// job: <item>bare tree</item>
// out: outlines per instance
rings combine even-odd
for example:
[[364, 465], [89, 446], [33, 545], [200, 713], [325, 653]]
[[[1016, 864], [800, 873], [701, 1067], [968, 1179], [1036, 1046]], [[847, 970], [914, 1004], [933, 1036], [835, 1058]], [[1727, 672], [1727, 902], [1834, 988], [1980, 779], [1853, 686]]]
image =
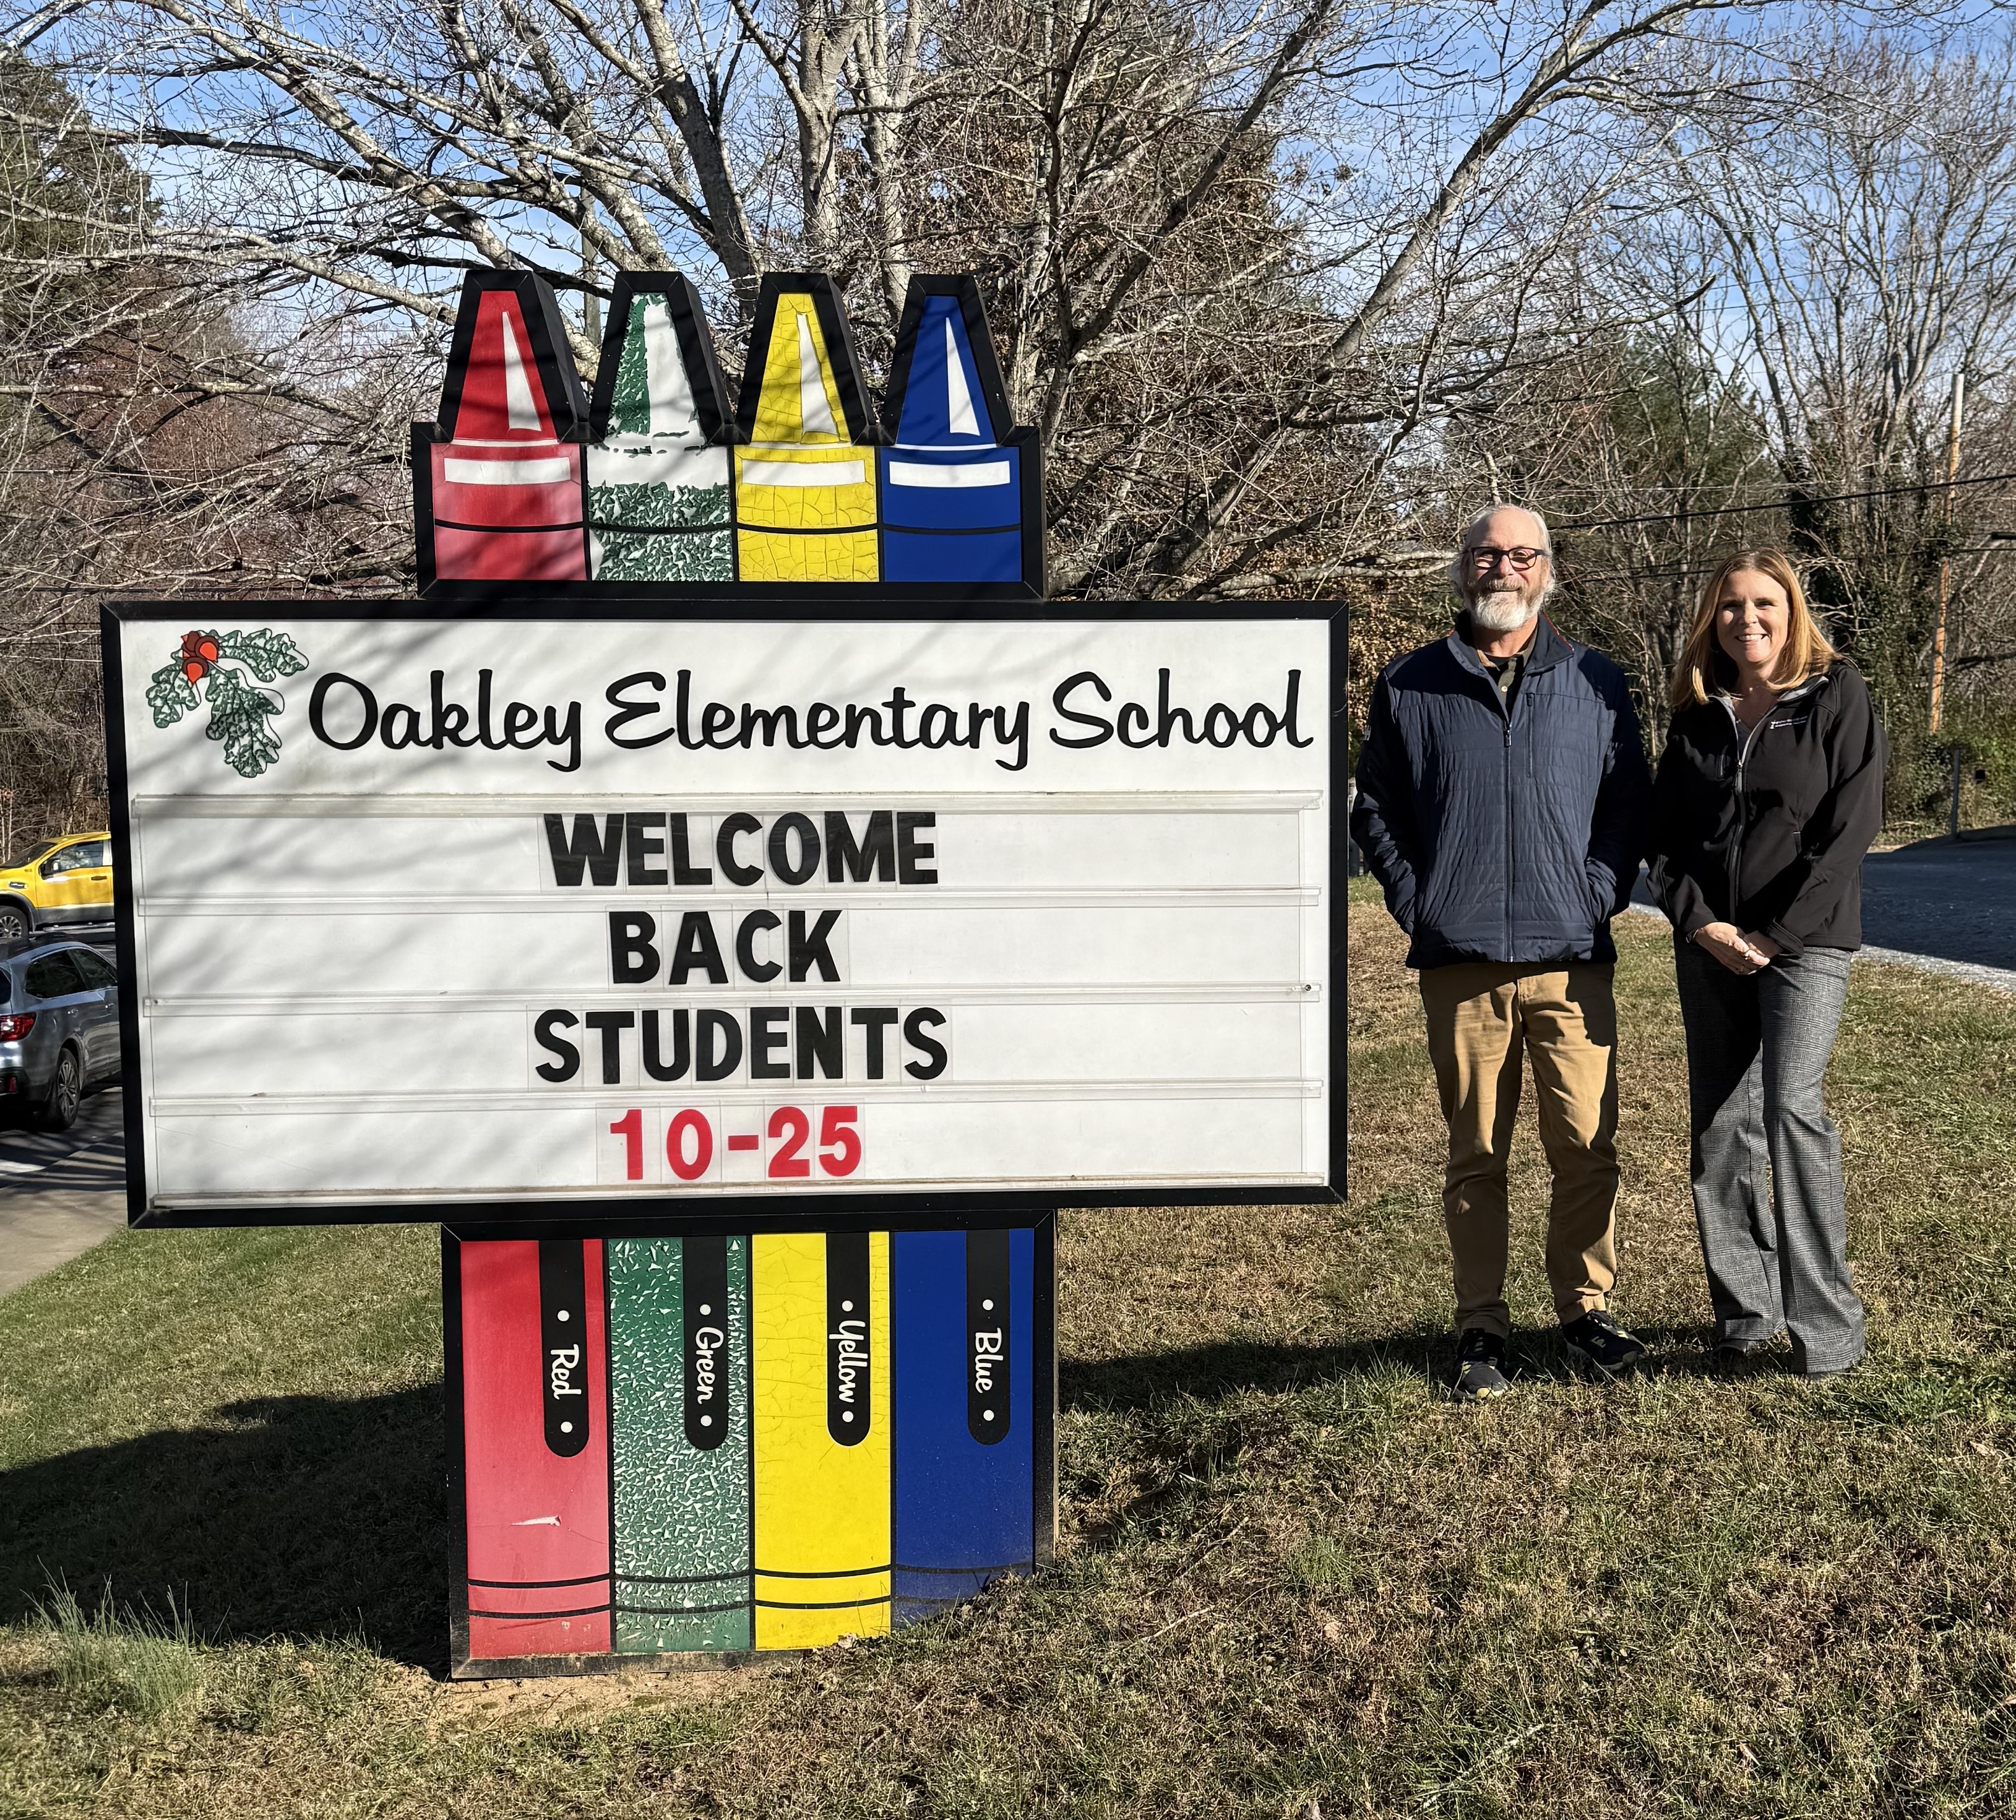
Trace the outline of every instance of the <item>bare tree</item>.
[[[1680, 200], [1715, 227], [1730, 287], [1723, 359], [1755, 387], [1781, 472], [1791, 532], [1817, 564], [1821, 592], [1870, 666], [1920, 678], [1929, 637], [1929, 582], [1945, 543], [1943, 480], [1950, 396], [1956, 373], [1964, 373], [1984, 405], [1978, 427], [1988, 432], [2016, 359], [2016, 79], [2007, 59], [1962, 52], [1931, 56], [1883, 41], [1835, 38], [1810, 53], [1805, 80], [1785, 99], [1791, 131], [1691, 135], [1679, 146]], [[1994, 445], [1985, 433], [1972, 438], [1976, 473]]]
[[394, 464], [398, 409], [355, 387], [310, 385], [279, 348], [254, 344], [206, 287], [207, 276], [152, 250], [155, 195], [140, 172], [96, 131], [62, 84], [19, 57], [1, 57], [0, 71], [0, 776], [12, 826], [24, 835], [102, 817], [95, 606], [108, 592], [236, 593], [387, 586], [403, 568], [402, 479]]
[[[1179, 12], [1150, 0], [735, 0], [725, 11], [632, 0], [362, 0], [337, 12], [297, 13], [279, 0], [52, 0], [20, 33], [96, 96], [113, 135], [174, 174], [154, 243], [248, 295], [366, 323], [395, 345], [394, 325], [445, 323], [456, 276], [470, 265], [527, 265], [582, 294], [621, 266], [686, 265], [711, 290], [731, 343], [761, 270], [809, 260], [844, 272], [873, 355], [919, 261], [986, 272], [1020, 402], [1050, 449], [1060, 574], [1067, 586], [1195, 592], [1385, 547], [1394, 502], [1384, 477], [1478, 380], [1477, 341], [1443, 319], [1470, 309], [1507, 224], [1505, 171], [1575, 168], [1575, 206], [1618, 174], [1648, 111], [1696, 105], [1704, 67], [1669, 56], [1676, 34], [1725, 33], [1769, 18], [1771, 0], [1451, 0], [1412, 5], [1331, 0], [1203, 0]], [[1531, 270], [1567, 240], [1559, 220], [1518, 235]], [[577, 318], [577, 358], [592, 364], [592, 312]]]
[[[225, 545], [249, 551], [243, 573], [287, 573], [316, 588], [395, 584], [398, 417], [425, 413], [460, 275], [475, 265], [534, 268], [571, 297], [575, 358], [592, 369], [599, 298], [617, 268], [678, 265], [701, 283], [733, 365], [760, 273], [811, 262], [841, 272], [873, 368], [913, 270], [981, 272], [1019, 413], [1046, 438], [1053, 575], [1064, 593], [1197, 595], [1341, 589], [1420, 603], [1456, 515], [1491, 476], [1544, 488], [1575, 466], [1505, 428], [1539, 404], [1608, 425], [1619, 455], [1606, 478], [1577, 470], [1593, 510], [1649, 481], [1612, 409], [1571, 402], [1643, 389], [1644, 363], [1676, 347], [1666, 278], [1590, 283], [1618, 203], [1681, 215], [1686, 183], [1715, 199], [1719, 268], [1748, 272], [1762, 313], [1776, 283], [1739, 215], [1798, 186], [1782, 150], [1728, 143], [1772, 107], [1779, 121], [1819, 106], [1772, 31], [1804, 15], [1777, 0], [732, 0], [725, 9], [620, 0], [362, 0], [333, 12], [276, 0], [47, 0], [12, 37], [92, 108], [94, 132], [149, 179], [148, 205], [111, 232], [77, 203], [97, 282], [175, 302], [175, 332], [132, 337], [131, 395], [171, 396], [246, 439], [244, 458], [167, 488], [157, 461], [144, 510], [207, 496], [212, 532], [187, 546], [183, 579], [215, 586]], [[1741, 353], [1716, 347], [1723, 388], [1762, 385], [1763, 313]], [[1841, 411], [1814, 393], [1796, 409], [1805, 445]], [[1870, 0], [1855, 16], [1938, 13], [1945, 0]], [[1939, 345], [1903, 341], [1928, 376], [1955, 355]], [[1687, 333], [1726, 333], [1727, 306]], [[238, 448], [214, 428], [193, 445]]]

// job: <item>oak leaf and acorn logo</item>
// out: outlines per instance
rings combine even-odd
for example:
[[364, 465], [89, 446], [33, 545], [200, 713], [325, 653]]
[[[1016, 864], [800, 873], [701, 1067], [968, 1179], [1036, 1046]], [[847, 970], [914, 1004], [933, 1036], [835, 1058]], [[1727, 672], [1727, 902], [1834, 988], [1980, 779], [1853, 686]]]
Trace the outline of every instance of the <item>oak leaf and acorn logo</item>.
[[210, 712], [206, 737], [222, 743], [224, 761], [245, 778], [257, 777], [278, 760], [282, 741], [270, 723], [285, 709], [285, 697], [267, 684], [304, 669], [308, 661], [287, 635], [263, 628], [251, 631], [192, 630], [185, 634], [169, 662], [153, 674], [146, 694], [157, 728], [170, 727], [206, 701]]

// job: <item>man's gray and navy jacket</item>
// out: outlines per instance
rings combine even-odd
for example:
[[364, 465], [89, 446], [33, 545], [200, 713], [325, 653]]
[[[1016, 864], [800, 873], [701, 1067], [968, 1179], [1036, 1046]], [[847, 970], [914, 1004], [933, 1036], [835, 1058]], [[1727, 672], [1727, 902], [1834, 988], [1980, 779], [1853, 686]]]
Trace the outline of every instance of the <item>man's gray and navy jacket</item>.
[[1543, 614], [1529, 642], [1523, 677], [1507, 705], [1476, 652], [1459, 633], [1395, 660], [1377, 679], [1358, 768], [1352, 832], [1395, 917], [1411, 939], [1406, 964], [1419, 969], [1470, 960], [1520, 964], [1615, 960], [1608, 922], [1629, 899], [1642, 850], [1651, 783], [1638, 723], [1622, 673], [1604, 656], [1563, 637]]

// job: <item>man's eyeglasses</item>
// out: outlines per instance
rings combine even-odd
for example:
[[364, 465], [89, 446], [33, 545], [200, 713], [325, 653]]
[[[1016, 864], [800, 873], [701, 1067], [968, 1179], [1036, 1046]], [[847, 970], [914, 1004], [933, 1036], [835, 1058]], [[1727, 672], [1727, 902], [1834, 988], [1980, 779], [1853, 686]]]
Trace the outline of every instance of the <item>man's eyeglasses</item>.
[[1472, 548], [1465, 553], [1465, 560], [1471, 566], [1481, 571], [1489, 571], [1502, 561], [1521, 571], [1530, 569], [1535, 563], [1550, 553], [1543, 549], [1525, 546], [1508, 548], [1486, 546]]

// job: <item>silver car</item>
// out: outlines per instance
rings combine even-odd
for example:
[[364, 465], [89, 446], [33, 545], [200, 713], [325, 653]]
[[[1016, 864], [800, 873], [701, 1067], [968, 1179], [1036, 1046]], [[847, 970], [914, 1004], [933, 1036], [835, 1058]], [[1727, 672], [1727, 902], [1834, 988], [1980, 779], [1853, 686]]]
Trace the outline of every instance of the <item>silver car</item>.
[[0, 1110], [27, 1117], [44, 1130], [64, 1130], [74, 1122], [82, 1096], [93, 1084], [119, 1076], [121, 1054], [116, 969], [108, 957], [86, 943], [41, 937], [0, 944]]

